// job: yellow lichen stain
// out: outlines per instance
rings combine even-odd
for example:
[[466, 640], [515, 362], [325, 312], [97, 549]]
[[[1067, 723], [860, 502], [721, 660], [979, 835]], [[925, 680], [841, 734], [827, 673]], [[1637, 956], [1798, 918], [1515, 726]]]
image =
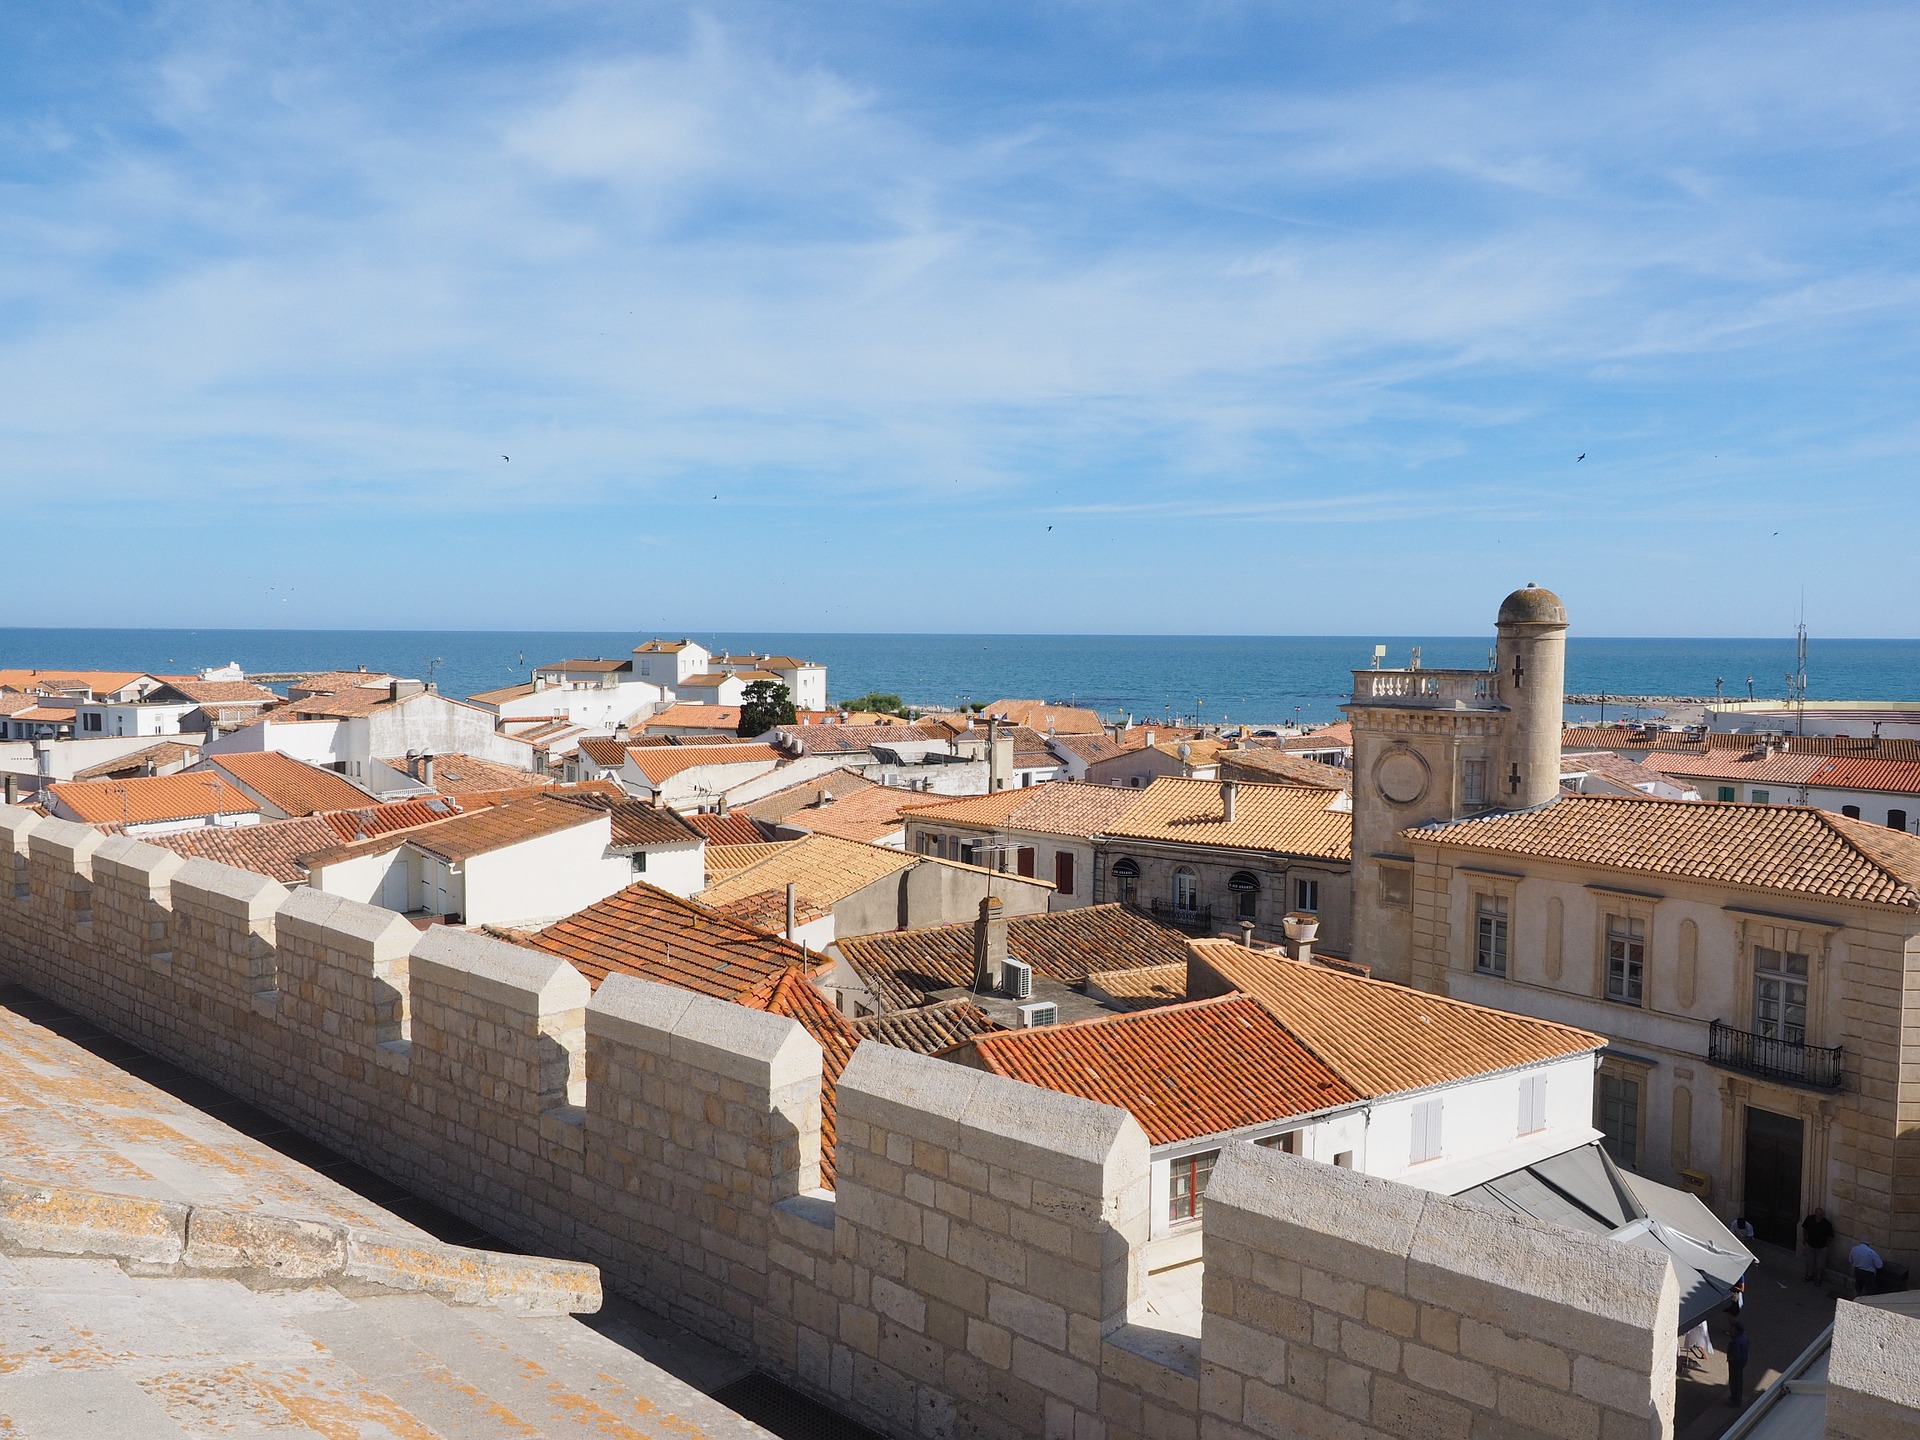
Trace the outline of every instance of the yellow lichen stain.
[[260, 1377], [260, 1389], [279, 1403], [292, 1418], [329, 1440], [364, 1440], [367, 1421], [384, 1427], [393, 1440], [443, 1440], [439, 1433], [426, 1426], [387, 1396], [368, 1390], [349, 1390], [331, 1386], [298, 1367], [284, 1375]]

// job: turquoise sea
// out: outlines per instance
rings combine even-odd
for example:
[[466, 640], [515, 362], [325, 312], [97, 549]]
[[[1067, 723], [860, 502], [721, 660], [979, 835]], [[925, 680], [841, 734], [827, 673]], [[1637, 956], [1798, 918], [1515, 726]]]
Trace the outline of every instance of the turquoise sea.
[[[1484, 666], [1491, 637], [766, 634], [694, 635], [710, 648], [796, 654], [828, 665], [831, 694], [839, 700], [877, 689], [926, 705], [1035, 696], [1148, 719], [1200, 715], [1209, 721], [1333, 721], [1350, 687], [1350, 669], [1368, 666], [1375, 643], [1388, 644], [1388, 665], [1402, 665], [1415, 644], [1429, 667]], [[0, 666], [120, 669], [183, 673], [236, 660], [251, 673], [366, 667], [425, 678], [431, 669], [444, 693], [460, 696], [526, 679], [533, 665], [580, 656], [624, 656], [644, 635], [600, 632], [0, 629]], [[1632, 639], [1573, 636], [1569, 641], [1568, 690], [1573, 693], [1713, 695], [1717, 678], [1735, 695], [1782, 696], [1795, 659], [1792, 639]], [[1920, 699], [1920, 640], [1811, 640], [1808, 685], [1812, 699]]]

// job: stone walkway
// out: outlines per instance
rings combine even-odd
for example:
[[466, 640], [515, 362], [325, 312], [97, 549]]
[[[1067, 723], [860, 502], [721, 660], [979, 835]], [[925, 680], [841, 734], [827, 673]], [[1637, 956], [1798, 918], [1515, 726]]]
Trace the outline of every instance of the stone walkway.
[[1716, 1440], [1767, 1385], [1772, 1384], [1833, 1319], [1836, 1293], [1830, 1285], [1818, 1286], [1802, 1281], [1800, 1259], [1790, 1251], [1763, 1244], [1751, 1245], [1760, 1262], [1748, 1276], [1748, 1300], [1742, 1317], [1751, 1345], [1746, 1394], [1738, 1408], [1728, 1405], [1728, 1377], [1725, 1351], [1728, 1317], [1717, 1313], [1709, 1323], [1716, 1352], [1699, 1366], [1682, 1369], [1676, 1393], [1676, 1440]]

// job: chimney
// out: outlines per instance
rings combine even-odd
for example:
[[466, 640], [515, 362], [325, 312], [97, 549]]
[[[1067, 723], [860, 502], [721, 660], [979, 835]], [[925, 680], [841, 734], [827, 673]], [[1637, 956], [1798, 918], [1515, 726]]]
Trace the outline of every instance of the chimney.
[[1242, 942], [1245, 948], [1254, 949], [1254, 934], [1256, 927], [1255, 921], [1251, 919], [1244, 919], [1239, 922], [1242, 933]]
[[52, 773], [51, 761], [52, 757], [51, 749], [47, 741], [43, 739], [33, 741], [33, 751], [37, 775], [50, 778]]
[[726, 795], [722, 794], [719, 798], [714, 813], [721, 818], [727, 817], [730, 812], [730, 804]]
[[1235, 821], [1238, 782], [1231, 780], [1221, 782], [1219, 787], [1222, 805], [1224, 823], [1231, 823]]
[[999, 717], [990, 717], [988, 723], [989, 793], [998, 792], [1009, 788], [1012, 776], [1013, 740], [1011, 734], [1002, 734]]
[[420, 782], [429, 787], [435, 786], [435, 758], [430, 752], [420, 756]]
[[785, 889], [785, 937], [789, 942], [793, 942], [797, 926], [797, 894], [796, 883], [789, 881]]
[[1285, 936], [1284, 949], [1288, 957], [1301, 964], [1312, 963], [1312, 945], [1317, 936], [1319, 917], [1312, 912], [1294, 911], [1284, 915], [1283, 922]]
[[999, 898], [989, 895], [981, 900], [974, 931], [975, 974], [973, 987], [976, 992], [999, 992], [1004, 982], [1004, 964], [1007, 954], [1007, 923]]
[[19, 803], [21, 792], [21, 778], [19, 774], [14, 772], [8, 772], [5, 776], [4, 789], [6, 805], [14, 805]]
[[1156, 742], [1155, 730], [1149, 729], [1145, 732], [1144, 739], [1145, 747], [1149, 748], [1153, 747]]

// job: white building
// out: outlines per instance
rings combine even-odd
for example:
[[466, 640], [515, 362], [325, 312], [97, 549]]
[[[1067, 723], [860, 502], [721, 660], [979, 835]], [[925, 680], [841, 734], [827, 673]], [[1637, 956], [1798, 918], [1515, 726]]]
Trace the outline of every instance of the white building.
[[487, 924], [524, 927], [545, 923], [580, 910], [630, 884], [635, 874], [634, 858], [614, 845], [610, 811], [555, 797], [543, 796], [461, 814], [440, 822], [319, 851], [304, 857], [310, 888], [408, 914], [429, 916], [468, 926]]
[[312, 764], [335, 769], [352, 780], [368, 783], [375, 777], [374, 761], [412, 754], [463, 754], [531, 773], [536, 748], [524, 740], [497, 732], [493, 713], [426, 689], [418, 681], [394, 680], [377, 686], [360, 683], [339, 691], [296, 698], [257, 721], [210, 740], [207, 754], [276, 750]]
[[692, 676], [706, 673], [711, 667], [711, 653], [692, 640], [668, 641], [653, 639], [635, 647], [632, 653], [634, 674], [639, 680], [651, 682], [677, 694], [679, 687]]

